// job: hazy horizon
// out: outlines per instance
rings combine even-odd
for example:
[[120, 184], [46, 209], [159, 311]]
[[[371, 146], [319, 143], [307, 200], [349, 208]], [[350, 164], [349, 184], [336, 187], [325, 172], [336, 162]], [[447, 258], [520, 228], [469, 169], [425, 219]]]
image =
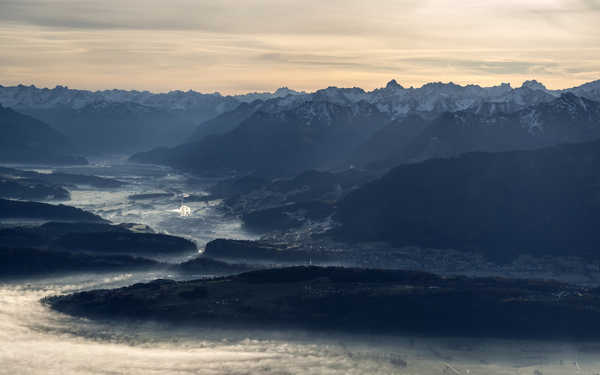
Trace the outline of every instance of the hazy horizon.
[[[0, 81], [0, 87], [13, 87], [21, 85], [28, 87], [32, 86], [38, 89], [47, 90], [51, 90], [59, 87], [63, 87], [72, 90], [96, 92], [115, 90], [147, 92], [154, 94], [161, 94], [176, 91], [192, 91], [204, 94], [220, 94], [224, 96], [232, 96], [250, 94], [254, 94], [273, 93], [280, 89], [287, 89], [299, 92], [304, 92], [309, 94], [328, 87], [347, 88], [361, 88], [367, 92], [378, 89], [385, 88], [388, 82], [395, 81], [405, 89], [412, 88], [419, 88], [431, 83], [453, 84], [464, 87], [469, 85], [480, 86], [485, 88], [490, 87], [495, 87], [508, 84], [514, 89], [520, 87], [528, 81], [536, 81], [542, 84], [549, 90], [564, 90], [579, 86], [580, 85], [556, 88], [549, 87], [542, 81], [532, 78], [516, 84], [509, 82], [500, 82], [496, 84], [486, 85], [482, 85], [476, 82], [461, 83], [449, 81], [446, 82], [433, 80], [416, 86], [407, 85], [395, 78], [391, 78], [390, 80], [378, 86], [368, 89], [356, 85], [352, 86], [333, 86], [323, 83], [323, 85], [311, 90], [301, 90], [285, 85], [262, 91], [258, 90], [244, 91], [227, 93], [219, 91], [202, 91], [194, 89], [176, 89], [165, 91], [130, 88], [125, 88], [117, 86], [105, 89], [86, 88], [78, 87], [73, 87], [60, 83], [53, 86], [41, 86], [34, 83], [25, 83], [5, 84]], [[600, 79], [584, 82], [582, 84], [599, 81]]]
[[431, 81], [454, 82], [458, 84], [476, 83], [486, 87], [509, 81], [516, 88], [523, 81], [534, 78], [553, 90], [571, 87], [600, 78], [600, 30], [596, 25], [600, 10], [600, 0], [559, 0], [413, 1], [382, 1], [375, 4], [337, 0], [324, 3], [313, 0], [299, 4], [290, 1], [254, 0], [241, 3], [228, 0], [219, 0], [208, 3], [186, 0], [176, 0], [168, 4], [153, 0], [107, 1], [100, 3], [90, 0], [5, 0], [0, 5], [0, 38], [4, 48], [0, 63], [2, 85], [31, 84], [44, 87], [60, 85], [92, 90], [119, 88], [162, 92], [179, 89], [228, 94], [271, 91], [283, 86], [302, 91], [313, 91], [324, 86], [375, 88], [394, 78], [405, 87], [418, 86]]

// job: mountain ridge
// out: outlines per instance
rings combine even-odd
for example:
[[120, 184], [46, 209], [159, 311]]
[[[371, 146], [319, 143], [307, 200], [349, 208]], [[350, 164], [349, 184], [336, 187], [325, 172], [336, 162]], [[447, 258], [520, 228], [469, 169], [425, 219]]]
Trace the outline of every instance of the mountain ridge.
[[[492, 86], [481, 86], [476, 84], [458, 85], [454, 83], [430, 82], [417, 88], [413, 87], [406, 88], [392, 78], [384, 87], [366, 91], [358, 87], [348, 88], [331, 86], [310, 92], [292, 90], [284, 86], [273, 92], [256, 92], [234, 95], [222, 95], [218, 93], [203, 93], [192, 90], [185, 91], [175, 90], [164, 93], [155, 93], [147, 91], [113, 89], [96, 91], [73, 89], [59, 85], [54, 88], [38, 88], [34, 85], [0, 86], [0, 105], [17, 108], [53, 108], [60, 107], [79, 108], [94, 101], [123, 102], [127, 101], [168, 110], [188, 110], [203, 106], [208, 102], [210, 106], [217, 108], [217, 112], [221, 113], [231, 110], [241, 103], [248, 103], [258, 100], [284, 98], [290, 95], [301, 95], [315, 97], [330, 95], [334, 91], [343, 92], [344, 99], [354, 101], [364, 100], [375, 102], [384, 97], [420, 96], [424, 96], [439, 92], [445, 95], [457, 94], [460, 90], [462, 96], [484, 98], [489, 100], [518, 89], [544, 92], [556, 97], [565, 92], [571, 92], [589, 99], [600, 100], [600, 80], [589, 82], [575, 87], [557, 90], [549, 90], [541, 83], [535, 80], [527, 80], [519, 88], [514, 88], [508, 83]], [[426, 102], [423, 107], [432, 108]]]
[[342, 238], [361, 241], [387, 241], [397, 246], [414, 245], [437, 248], [446, 248], [482, 252], [494, 259], [510, 259], [521, 254], [577, 256], [596, 260], [600, 255], [596, 250], [600, 238], [595, 228], [599, 210], [598, 189], [600, 178], [597, 167], [600, 157], [600, 141], [555, 145], [535, 150], [495, 152], [472, 152], [449, 158], [430, 159], [420, 163], [398, 165], [379, 179], [369, 183], [352, 192], [338, 203], [337, 219], [343, 224], [338, 232]]
[[49, 163], [66, 164], [88, 164], [86, 159], [76, 155], [76, 149], [65, 135], [39, 120], [0, 105], [0, 161], [12, 163], [40, 163], [45, 164]]
[[[518, 88], [516, 93], [529, 92], [544, 100], [532, 100], [535, 104], [527, 106], [517, 106], [518, 110], [508, 111], [494, 111], [469, 108], [458, 111], [445, 111], [431, 118], [414, 113], [398, 118], [380, 106], [365, 100], [353, 102], [346, 96], [364, 93], [358, 89], [339, 91], [331, 88], [317, 96], [316, 100], [308, 101], [303, 96], [298, 96], [253, 102], [212, 120], [210, 136], [203, 135], [200, 127], [189, 142], [174, 148], [134, 155], [131, 159], [141, 162], [164, 163], [177, 167], [185, 165], [187, 169], [199, 171], [207, 167], [215, 167], [199, 161], [209, 158], [216, 162], [229, 158], [228, 154], [244, 149], [243, 142], [257, 136], [248, 129], [258, 129], [261, 122], [270, 122], [271, 130], [262, 129], [261, 147], [281, 150], [281, 155], [272, 155], [274, 159], [262, 160], [266, 164], [279, 162], [279, 158], [287, 158], [294, 148], [280, 148], [280, 144], [292, 142], [285, 137], [301, 137], [301, 133], [285, 135], [281, 128], [294, 127], [298, 122], [326, 127], [330, 124], [330, 113], [320, 111], [324, 108], [345, 108], [346, 112], [363, 122], [362, 140], [338, 147], [341, 141], [329, 137], [329, 147], [339, 152], [335, 164], [332, 159], [314, 163], [314, 155], [306, 155], [312, 162], [305, 165], [307, 169], [330, 167], [346, 168], [355, 164], [364, 167], [388, 168], [405, 162], [416, 162], [432, 158], [449, 157], [472, 151], [503, 151], [523, 149], [531, 149], [569, 142], [582, 142], [600, 139], [600, 103], [565, 92], [556, 97], [535, 88]], [[248, 172], [253, 170], [251, 163], [256, 162], [248, 148], [244, 157], [239, 164], [229, 163], [227, 169]], [[246, 129], [246, 140], [239, 137], [241, 127]], [[197, 149], [213, 149], [211, 156], [204, 152]], [[223, 140], [235, 138], [239, 140], [230, 144]]]

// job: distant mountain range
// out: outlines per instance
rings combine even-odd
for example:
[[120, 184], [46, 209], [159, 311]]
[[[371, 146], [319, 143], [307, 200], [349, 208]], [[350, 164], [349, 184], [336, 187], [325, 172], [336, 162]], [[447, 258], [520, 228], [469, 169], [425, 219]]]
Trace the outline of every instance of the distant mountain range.
[[309, 94], [299, 94], [245, 103], [200, 125], [186, 143], [174, 148], [163, 148], [132, 156], [134, 161], [166, 164], [199, 172], [226, 170], [263, 173], [292, 174], [311, 168], [344, 168], [352, 165], [386, 168], [402, 163], [419, 161], [439, 157], [448, 157], [471, 151], [500, 151], [530, 149], [568, 142], [582, 142], [600, 138], [600, 81], [568, 90], [552, 91], [535, 81], [528, 81], [515, 90], [507, 84], [487, 88], [436, 83], [407, 89], [392, 81], [384, 88], [368, 92], [358, 88], [344, 89], [332, 87]]
[[268, 92], [229, 96], [223, 96], [219, 93], [205, 94], [194, 91], [171, 91], [167, 93], [153, 93], [148, 91], [126, 90], [115, 89], [111, 90], [95, 91], [71, 89], [64, 86], [57, 86], [53, 89], [45, 88], [38, 88], [33, 85], [4, 86], [0, 85], [0, 103], [5, 106], [20, 109], [53, 109], [60, 108], [79, 109], [91, 104], [101, 102], [120, 103], [129, 102], [165, 110], [192, 110], [203, 112], [221, 113], [231, 109], [243, 102], [250, 102], [256, 100], [263, 100], [301, 93], [284, 87], [279, 89], [273, 93]]
[[428, 83], [419, 88], [404, 88], [393, 79], [383, 88], [367, 91], [360, 88], [345, 88], [329, 87], [312, 93], [300, 92], [283, 87], [272, 93], [251, 93], [242, 95], [224, 96], [218, 93], [205, 94], [194, 91], [173, 91], [166, 93], [152, 93], [147, 91], [109, 90], [98, 91], [78, 90], [58, 85], [52, 89], [21, 85], [8, 87], [0, 85], [0, 104], [15, 109], [78, 109], [101, 102], [116, 103], [135, 103], [143, 106], [170, 111], [194, 111], [205, 114], [206, 119], [235, 109], [242, 103], [250, 103], [257, 100], [266, 102], [272, 99], [281, 99], [264, 105], [271, 108], [290, 105], [287, 96], [300, 96], [299, 101], [326, 101], [338, 104], [348, 104], [365, 101], [375, 105], [383, 112], [388, 112], [394, 117], [401, 117], [413, 113], [429, 114], [480, 108], [482, 104], [504, 111], [512, 111], [553, 99], [567, 92], [592, 100], [600, 101], [600, 80], [569, 89], [559, 90], [549, 90], [542, 84], [534, 80], [524, 82], [521, 87], [515, 88], [505, 83], [498, 86], [484, 87], [477, 85], [460, 86], [453, 83]]
[[527, 81], [521, 87], [513, 89], [509, 84], [491, 87], [482, 87], [475, 85], [461, 86], [450, 83], [431, 83], [418, 88], [404, 88], [393, 79], [385, 87], [368, 92], [358, 88], [344, 88], [330, 87], [311, 93], [300, 93], [247, 103], [238, 107], [200, 125], [191, 139], [198, 140], [207, 135], [227, 133], [257, 111], [272, 113], [284, 111], [308, 102], [328, 102], [346, 106], [351, 106], [362, 101], [374, 105], [392, 121], [416, 115], [426, 119], [432, 119], [445, 112], [454, 112], [468, 110], [484, 115], [514, 112], [532, 105], [550, 101], [569, 91], [588, 99], [600, 101], [600, 81], [567, 90], [548, 90], [538, 81]]
[[568, 93], [563, 93], [559, 97], [512, 112], [500, 112], [492, 114], [471, 109], [455, 112], [447, 112], [432, 120], [427, 121], [417, 116], [410, 117], [392, 122], [368, 140], [351, 160], [360, 165], [376, 164], [381, 167], [391, 167], [401, 163], [421, 161], [433, 158], [450, 157], [473, 151], [500, 151], [532, 149], [564, 143], [584, 142], [600, 138], [600, 102], [594, 101]]
[[430, 83], [418, 88], [404, 88], [393, 79], [383, 88], [367, 91], [360, 88], [328, 88], [309, 93], [282, 88], [272, 93], [256, 93], [233, 96], [176, 91], [160, 94], [138, 91], [111, 90], [97, 91], [73, 90], [59, 86], [53, 89], [41, 89], [31, 86], [0, 87], [0, 103], [41, 120], [64, 133], [83, 152], [90, 154], [113, 153], [131, 153], [161, 147], [135, 156], [135, 161], [167, 164], [197, 171], [233, 170], [247, 172], [260, 170], [264, 173], [293, 173], [306, 168], [346, 167], [351, 165], [388, 167], [400, 163], [454, 155], [475, 150], [492, 151], [535, 148], [558, 143], [590, 140], [595, 138], [595, 102], [600, 102], [600, 80], [566, 90], [550, 90], [537, 81], [528, 81], [516, 89], [507, 84], [490, 87], [436, 83]]
[[204, 94], [193, 91], [174, 91], [167, 93], [156, 94], [145, 91], [110, 90], [100, 91], [75, 90], [61, 86], [51, 89], [20, 85], [11, 87], [0, 86], [0, 104], [41, 120], [61, 131], [85, 154], [99, 154], [116, 153], [129, 154], [159, 146], [171, 146], [184, 142], [194, 131], [197, 126], [204, 121], [234, 109], [244, 102], [281, 97], [300, 93], [282, 87], [273, 93], [255, 93], [233, 96], [223, 96], [217, 93], [211, 94]]
[[75, 109], [56, 108], [52, 109], [24, 109], [20, 111], [42, 120], [69, 137], [80, 152], [88, 154], [129, 154], [162, 145], [175, 145], [184, 141], [194, 130], [197, 125], [193, 115], [187, 112], [179, 111], [169, 111], [131, 102], [110, 102], [102, 101], [88, 104], [83, 107]]
[[[268, 98], [239, 107], [232, 112], [240, 112], [236, 117], [241, 121], [257, 111], [270, 112], [280, 112], [310, 101], [319, 102], [323, 101], [348, 106], [363, 101], [376, 106], [382, 113], [386, 113], [393, 120], [413, 115], [419, 115], [430, 120], [444, 112], [455, 112], [469, 110], [484, 115], [514, 112], [533, 105], [551, 101], [566, 93], [570, 93], [595, 101], [600, 101], [600, 80], [577, 87], [563, 90], [549, 90], [542, 84], [534, 80], [524, 82], [521, 87], [513, 88], [508, 84], [490, 87], [483, 87], [476, 85], [461, 86], [451, 83], [430, 83], [418, 88], [404, 88], [393, 79], [383, 88], [367, 91], [360, 88], [344, 88], [330, 87], [310, 93], [302, 93], [294, 92], [293, 96], [288, 95]], [[202, 128], [213, 123], [214, 121], [200, 125], [198, 134], [202, 134]], [[223, 118], [233, 118], [233, 113], [224, 113]]]

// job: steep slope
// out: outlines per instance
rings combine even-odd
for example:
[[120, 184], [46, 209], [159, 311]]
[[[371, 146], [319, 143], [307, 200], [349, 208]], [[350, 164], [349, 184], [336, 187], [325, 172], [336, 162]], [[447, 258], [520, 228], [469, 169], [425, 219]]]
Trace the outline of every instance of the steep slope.
[[265, 100], [256, 100], [249, 103], [243, 103], [233, 110], [222, 114], [212, 119], [206, 121], [200, 124], [189, 139], [189, 142], [199, 141], [210, 135], [220, 135], [225, 134], [233, 130], [246, 120], [259, 111], [272, 114], [290, 110], [311, 100], [312, 95], [298, 94], [283, 96]]
[[105, 153], [128, 153], [165, 145], [171, 146], [182, 142], [191, 134], [197, 123], [194, 119], [183, 116], [181, 112], [173, 112], [129, 102], [119, 103], [102, 101], [89, 104], [78, 109], [62, 108], [25, 110], [28, 114], [45, 120], [52, 126], [65, 134], [84, 152], [88, 154]]
[[197, 126], [187, 142], [199, 141], [210, 135], [221, 135], [233, 130], [257, 111], [258, 111], [263, 104], [264, 103], [260, 100], [250, 103], [243, 103], [234, 110], [224, 113], [212, 119], [206, 121]]
[[600, 233], [596, 228], [600, 218], [600, 168], [600, 141], [590, 143], [570, 144], [529, 151], [516, 151], [500, 153], [470, 153], [455, 158], [429, 160], [421, 163], [402, 165], [392, 170], [382, 178], [365, 186], [350, 194], [339, 204], [338, 219], [342, 224], [340, 235], [345, 239], [387, 241], [397, 245], [417, 245], [431, 247], [465, 249], [481, 251], [498, 258], [509, 257], [524, 253], [570, 255], [599, 258]]
[[385, 124], [387, 117], [367, 102], [360, 102], [348, 107], [321, 101], [306, 103], [287, 111], [271, 113], [263, 111], [257, 111], [232, 131], [224, 135], [208, 137], [198, 142], [185, 144], [172, 149], [165, 149], [134, 155], [131, 160], [142, 162], [158, 162], [200, 172], [233, 170], [270, 175], [285, 174], [293, 174], [306, 169], [331, 167], [343, 162], [353, 150], [371, 134]]
[[74, 155], [74, 148], [66, 137], [43, 122], [17, 112], [11, 109], [0, 106], [0, 162], [25, 163], [62, 164], [84, 164], [88, 162], [83, 158]]
[[471, 110], [449, 113], [445, 113], [433, 121], [414, 137], [393, 152], [383, 165], [392, 166], [406, 162], [412, 162], [441, 157], [449, 157], [472, 151], [503, 151], [538, 148], [563, 143], [588, 141], [600, 138], [600, 103], [567, 93], [549, 102], [545, 102], [511, 113], [504, 113], [489, 115], [483, 115]]
[[373, 134], [367, 141], [363, 143], [349, 159], [351, 163], [361, 166], [366, 166], [379, 161], [385, 161], [391, 159], [396, 155], [403, 150], [419, 135], [426, 129], [430, 122], [417, 115], [411, 115], [406, 118], [395, 120]]
[[597, 81], [589, 82], [577, 87], [565, 90], [563, 91], [572, 93], [578, 96], [584, 97], [588, 99], [596, 101], [600, 101], [600, 80], [595, 80]]

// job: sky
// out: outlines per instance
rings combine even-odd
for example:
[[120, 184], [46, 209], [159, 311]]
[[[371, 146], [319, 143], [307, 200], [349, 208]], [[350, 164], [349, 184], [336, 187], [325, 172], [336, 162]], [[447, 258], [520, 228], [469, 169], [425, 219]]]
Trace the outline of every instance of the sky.
[[0, 0], [0, 85], [33, 84], [39, 87], [62, 85], [82, 89], [135, 89], [161, 92], [178, 89], [229, 94], [273, 90], [281, 86], [310, 91], [328, 86], [378, 88], [393, 78], [406, 87], [437, 81], [462, 84], [475, 83], [487, 86], [508, 82], [517, 87], [527, 79], [537, 79], [553, 89], [567, 88], [600, 78], [600, 0], [221, 0]]

